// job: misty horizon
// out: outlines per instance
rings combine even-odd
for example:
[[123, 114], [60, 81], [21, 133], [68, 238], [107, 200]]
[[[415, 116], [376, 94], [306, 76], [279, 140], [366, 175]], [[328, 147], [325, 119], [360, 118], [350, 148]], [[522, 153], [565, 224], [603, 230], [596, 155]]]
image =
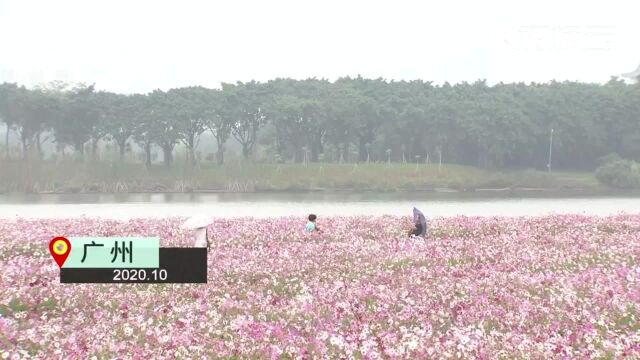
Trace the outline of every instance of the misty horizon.
[[182, 86], [170, 88], [161, 88], [157, 87], [145, 92], [120, 92], [102, 88], [96, 81], [87, 81], [69, 82], [62, 80], [54, 80], [44, 83], [35, 84], [31, 86], [16, 82], [0, 82], [0, 83], [14, 84], [30, 90], [51, 90], [68, 91], [76, 87], [81, 87], [92, 86], [98, 91], [113, 93], [124, 95], [148, 95], [155, 91], [165, 91], [176, 89], [196, 87], [200, 87], [213, 90], [221, 90], [224, 84], [231, 84], [246, 83], [267, 84], [273, 81], [287, 80], [300, 81], [311, 80], [326, 81], [333, 84], [340, 80], [349, 79], [380, 80], [385, 83], [410, 83], [415, 82], [429, 84], [436, 88], [446, 86], [469, 85], [477, 83], [483, 83], [490, 87], [498, 85], [523, 85], [527, 86], [538, 85], [547, 85], [555, 83], [569, 83], [593, 85], [604, 85], [611, 81], [621, 81], [627, 84], [632, 84], [637, 81], [624, 76], [625, 74], [612, 75], [605, 81], [595, 82], [572, 80], [561, 80], [553, 79], [546, 81], [519, 81], [511, 82], [499, 81], [491, 83], [486, 79], [478, 79], [471, 81], [464, 80], [457, 82], [448, 82], [450, 81], [437, 82], [426, 79], [388, 79], [381, 77], [362, 77], [359, 73], [355, 76], [341, 76], [334, 79], [322, 78], [313, 76], [302, 78], [282, 77], [270, 79], [262, 81], [250, 80], [245, 82], [240, 80], [229, 82], [222, 82], [215, 86], [208, 86], [196, 84]]
[[97, 89], [121, 93], [140, 93], [189, 86], [219, 87], [220, 83], [255, 80], [261, 82], [278, 78], [305, 79], [313, 76], [333, 81], [342, 76], [403, 80], [422, 79], [436, 84], [470, 82], [485, 78], [488, 84], [526, 82], [573, 81], [600, 83], [635, 69], [640, 61], [640, 49], [631, 45], [640, 31], [637, 3], [622, 1], [609, 2], [606, 7], [594, 2], [573, 1], [518, 4], [495, 0], [478, 4], [466, 1], [443, 4], [428, 4], [411, 1], [395, 3], [353, 1], [345, 4], [331, 1], [312, 5], [289, 1], [263, 2], [249, 1], [212, 3], [195, 1], [180, 2], [117, 1], [101, 4], [74, 1], [17, 1], [1, 0], [0, 5], [0, 32], [4, 34], [2, 59], [0, 63], [0, 81], [22, 84], [30, 88], [56, 80], [72, 83], [96, 83]]

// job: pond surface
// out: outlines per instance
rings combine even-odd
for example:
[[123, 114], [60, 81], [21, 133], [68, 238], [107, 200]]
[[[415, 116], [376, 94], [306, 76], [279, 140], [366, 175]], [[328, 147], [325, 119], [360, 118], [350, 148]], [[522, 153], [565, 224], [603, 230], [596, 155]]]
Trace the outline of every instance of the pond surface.
[[521, 216], [570, 213], [600, 215], [640, 212], [640, 197], [616, 196], [582, 197], [547, 197], [543, 194], [522, 196], [455, 193], [449, 194], [423, 192], [419, 193], [261, 193], [239, 194], [44, 194], [37, 195], [27, 194], [0, 195], [0, 218], [60, 218], [85, 216], [121, 219], [144, 217], [188, 216], [202, 214], [220, 217], [250, 216], [255, 217], [305, 216], [309, 213], [315, 213], [321, 216], [344, 215], [409, 215], [413, 206], [420, 208], [428, 217], [461, 215], [472, 216]]

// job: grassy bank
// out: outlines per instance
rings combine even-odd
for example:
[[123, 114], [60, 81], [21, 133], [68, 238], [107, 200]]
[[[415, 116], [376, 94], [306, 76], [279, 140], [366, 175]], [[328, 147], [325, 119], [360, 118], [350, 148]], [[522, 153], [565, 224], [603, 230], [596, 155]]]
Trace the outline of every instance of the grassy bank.
[[14, 161], [0, 163], [0, 192], [28, 192], [33, 193], [56, 192], [99, 192], [103, 193], [134, 192], [205, 192], [210, 191], [233, 192], [339, 190], [378, 191], [386, 192], [393, 191], [450, 190], [455, 191], [498, 191], [508, 189], [526, 189], [599, 191], [604, 190], [591, 173], [545, 172], [530, 170], [506, 171], [490, 171], [468, 166], [453, 165], [397, 164], [334, 164], [320, 163], [307, 165], [236, 163], [223, 166], [203, 165], [195, 169], [179, 164], [169, 169], [157, 164], [148, 169], [140, 164], [55, 162], [38, 162], [26, 163]]

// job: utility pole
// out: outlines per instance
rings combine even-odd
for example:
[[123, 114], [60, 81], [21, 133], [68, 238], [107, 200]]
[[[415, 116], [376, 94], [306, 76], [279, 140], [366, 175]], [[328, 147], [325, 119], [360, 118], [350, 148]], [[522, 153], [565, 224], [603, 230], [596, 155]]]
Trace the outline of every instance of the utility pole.
[[551, 170], [552, 149], [553, 141], [553, 132], [554, 132], [553, 128], [551, 128], [550, 133], [549, 151], [548, 156], [548, 165], [547, 163], [548, 172], [552, 171]]

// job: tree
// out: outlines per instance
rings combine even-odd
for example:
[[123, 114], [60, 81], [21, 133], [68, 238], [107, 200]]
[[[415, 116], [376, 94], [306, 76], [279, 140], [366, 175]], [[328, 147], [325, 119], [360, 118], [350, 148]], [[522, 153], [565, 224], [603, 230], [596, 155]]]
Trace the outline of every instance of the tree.
[[96, 125], [99, 121], [100, 115], [99, 109], [96, 108], [94, 85], [86, 86], [82, 84], [73, 88], [62, 100], [62, 110], [59, 118], [57, 118], [53, 126], [55, 139], [59, 143], [73, 146], [80, 159], [84, 159], [84, 145], [92, 138], [92, 133], [96, 133]]
[[145, 98], [145, 105], [140, 114], [139, 121], [135, 127], [133, 135], [137, 144], [142, 147], [145, 153], [145, 165], [148, 169], [151, 165], [152, 158], [151, 154], [151, 150], [154, 140], [154, 111], [149, 104], [150, 102], [149, 98]]
[[370, 155], [370, 146], [375, 140], [375, 134], [381, 125], [382, 119], [382, 110], [381, 106], [387, 94], [385, 90], [387, 84], [381, 79], [369, 80], [359, 76], [353, 79], [347, 77], [336, 80], [336, 85], [348, 87], [354, 93], [352, 106], [356, 106], [356, 112], [354, 118], [354, 128], [357, 139], [358, 155], [358, 160], [362, 162], [367, 161]]
[[266, 119], [263, 102], [264, 97], [262, 85], [254, 81], [247, 83], [243, 83], [239, 82], [235, 85], [227, 84], [222, 84], [223, 92], [227, 94], [224, 112], [228, 114], [231, 120], [231, 132], [234, 138], [241, 144], [243, 156], [246, 160], [254, 150], [257, 138], [258, 130], [265, 123]]
[[109, 135], [108, 113], [113, 110], [111, 102], [114, 94], [106, 92], [96, 92], [90, 98], [90, 105], [94, 112], [92, 115], [94, 116], [90, 131], [91, 153], [91, 158], [94, 162], [98, 160], [98, 143], [103, 139]]
[[175, 111], [172, 107], [172, 102], [168, 93], [157, 90], [148, 95], [150, 112], [146, 115], [148, 120], [146, 130], [152, 141], [158, 145], [163, 151], [163, 157], [165, 166], [170, 167], [173, 161], [173, 150], [175, 146], [181, 139], [181, 133]]
[[332, 144], [336, 153], [336, 157], [339, 162], [348, 161], [351, 159], [350, 152], [351, 145], [358, 135], [359, 119], [360, 114], [359, 112], [361, 104], [365, 101], [362, 96], [355, 91], [352, 87], [342, 84], [334, 84], [328, 99], [328, 106], [326, 107], [327, 125], [327, 141]]
[[226, 144], [231, 136], [241, 144], [243, 156], [247, 158], [257, 152], [257, 140], [275, 150], [277, 160], [290, 159], [298, 163], [311, 152], [311, 161], [317, 161], [321, 154], [333, 154], [333, 160], [350, 161], [417, 159], [444, 153], [447, 162], [493, 168], [544, 167], [547, 161], [550, 129], [554, 128], [553, 161], [555, 168], [592, 170], [601, 156], [615, 151], [626, 158], [640, 160], [640, 85], [629, 85], [615, 78], [603, 85], [569, 82], [498, 84], [490, 86], [484, 81], [436, 86], [424, 81], [388, 81], [381, 79], [358, 78], [342, 78], [332, 83], [323, 79], [276, 79], [265, 83], [249, 82], [223, 85], [222, 90], [190, 87], [130, 96], [95, 91], [92, 86], [81, 85], [74, 87], [61, 83], [50, 84], [43, 88], [29, 89], [13, 84], [0, 84], [0, 118], [7, 129], [4, 143], [9, 157], [9, 134], [18, 134], [25, 157], [36, 148], [41, 155], [42, 136], [52, 128], [58, 147], [72, 145], [81, 158], [88, 141], [95, 156], [98, 142], [106, 136], [117, 143], [121, 160], [132, 137], [145, 149], [147, 166], [151, 163], [151, 150], [154, 143], [162, 148], [167, 166], [171, 164], [173, 150], [178, 142], [186, 145], [192, 164], [199, 137], [205, 131], [211, 131], [217, 142], [217, 163], [223, 164]]
[[180, 136], [179, 139], [188, 148], [189, 160], [192, 166], [195, 165], [195, 151], [201, 135], [207, 128], [207, 120], [205, 117], [209, 109], [209, 90], [202, 87], [189, 87], [187, 88], [173, 89], [167, 92], [167, 100], [171, 103], [170, 110], [177, 124], [177, 129]]
[[52, 98], [40, 90], [35, 90], [31, 91], [23, 87], [15, 89], [9, 99], [7, 117], [16, 127], [22, 146], [23, 159], [27, 159], [28, 155], [35, 143], [38, 154], [42, 158], [41, 140], [40, 136], [45, 130], [53, 116], [55, 110], [55, 106]]
[[4, 83], [0, 85], [0, 119], [6, 124], [5, 143], [6, 159], [10, 160], [10, 132], [12, 128], [17, 122], [16, 115], [11, 107], [14, 102], [18, 91], [18, 87], [16, 84]]
[[205, 107], [203, 115], [205, 119], [205, 125], [213, 135], [215, 137], [217, 145], [216, 160], [218, 165], [223, 165], [224, 159], [225, 145], [231, 135], [232, 123], [230, 119], [232, 118], [231, 107], [227, 102], [230, 95], [221, 91], [215, 90], [209, 90], [206, 95]]
[[278, 133], [286, 142], [289, 146], [294, 156], [294, 162], [301, 162], [304, 157], [303, 150], [309, 141], [313, 126], [313, 114], [315, 110], [316, 104], [310, 100], [302, 99], [288, 95], [284, 95], [273, 98], [270, 108], [270, 112], [272, 115], [272, 121], [275, 122]]
[[[125, 95], [106, 93], [104, 100], [107, 105], [104, 109], [104, 125], [109, 138], [115, 142], [118, 148], [120, 162], [124, 162], [124, 157], [128, 141], [135, 134], [137, 125], [143, 121], [143, 115], [147, 105], [145, 96], [136, 94], [132, 95]], [[148, 160], [150, 163], [150, 152]]]

